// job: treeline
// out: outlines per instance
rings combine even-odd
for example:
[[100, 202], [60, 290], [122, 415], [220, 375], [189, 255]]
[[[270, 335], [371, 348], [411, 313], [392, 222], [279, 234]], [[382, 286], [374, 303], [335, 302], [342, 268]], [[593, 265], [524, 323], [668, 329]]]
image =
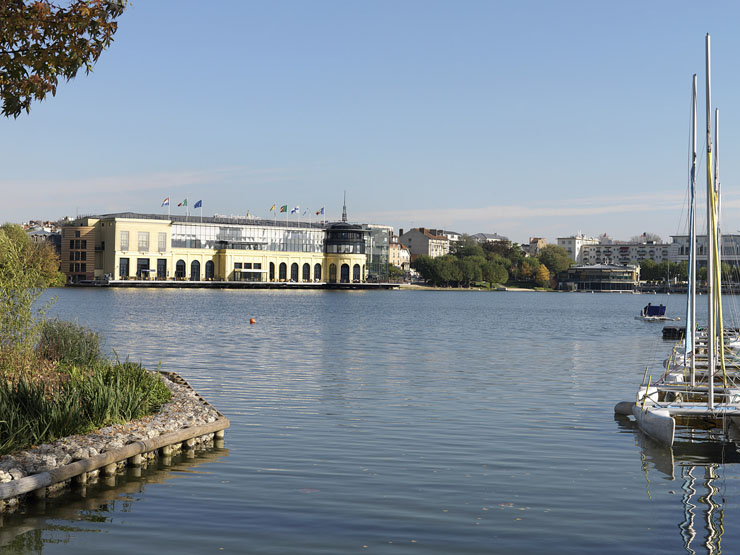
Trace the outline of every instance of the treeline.
[[450, 254], [434, 258], [424, 255], [417, 257], [411, 265], [427, 283], [437, 286], [450, 287], [469, 287], [474, 284], [487, 283], [489, 287], [511, 283], [541, 287], [553, 287], [557, 285], [555, 278], [558, 272], [568, 268], [573, 261], [569, 258], [565, 250], [555, 245], [548, 245], [541, 250], [537, 257], [527, 256], [518, 244], [503, 241], [480, 243], [465, 235], [463, 239], [453, 244]]
[[[640, 262], [640, 277], [641, 281], [661, 282], [678, 280], [679, 281], [688, 281], [688, 262], [685, 261], [678, 263], [667, 261], [657, 263], [651, 259], [646, 259]], [[721, 263], [721, 267], [722, 279], [727, 281], [740, 282], [740, 268], [725, 263]], [[697, 271], [697, 280], [706, 282], [707, 270], [706, 266], [702, 266]]]

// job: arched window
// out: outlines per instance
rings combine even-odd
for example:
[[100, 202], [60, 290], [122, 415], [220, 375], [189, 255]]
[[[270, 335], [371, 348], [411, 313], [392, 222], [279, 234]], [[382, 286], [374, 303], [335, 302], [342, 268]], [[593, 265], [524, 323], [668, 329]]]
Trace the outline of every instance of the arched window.
[[306, 282], [310, 281], [310, 265], [306, 262], [303, 266], [302, 277], [302, 281]]
[[214, 276], [214, 265], [213, 261], [208, 261], [206, 262], [205, 267], [205, 279], [208, 280], [213, 280]]
[[280, 263], [279, 268], [279, 280], [284, 282], [287, 278], [287, 267], [286, 263]]
[[196, 260], [194, 260], [191, 264], [191, 273], [190, 280], [193, 281], [199, 281], [200, 279], [200, 262]]
[[329, 282], [334, 283], [336, 283], [337, 279], [337, 269], [335, 264], [331, 264], [329, 268]]
[[296, 282], [298, 281], [299, 275], [299, 268], [297, 263], [293, 263], [291, 266], [291, 281]]
[[176, 264], [176, 266], [175, 277], [179, 279], [185, 278], [186, 272], [186, 265], [184, 261], [182, 260], [178, 260]]
[[322, 276], [322, 268], [320, 263], [316, 263], [314, 266], [314, 280], [316, 281], [320, 281]]
[[274, 281], [275, 279], [275, 264], [272, 262], [270, 262], [269, 267], [269, 279], [270, 281]]
[[361, 269], [359, 264], [355, 264], [353, 267], [353, 281], [356, 282], [360, 282], [360, 273]]
[[350, 280], [350, 269], [348, 264], [342, 264], [341, 269], [341, 282], [344, 283], [348, 283]]

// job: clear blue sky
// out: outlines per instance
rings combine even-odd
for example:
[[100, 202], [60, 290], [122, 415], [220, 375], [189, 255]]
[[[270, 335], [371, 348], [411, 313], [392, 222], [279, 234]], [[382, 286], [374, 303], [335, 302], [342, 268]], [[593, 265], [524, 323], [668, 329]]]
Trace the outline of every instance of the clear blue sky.
[[441, 227], [467, 233], [495, 232], [520, 242], [531, 236], [557, 237], [580, 232], [626, 239], [648, 230], [664, 237], [684, 231], [691, 75], [698, 72], [703, 91], [704, 34], [712, 34], [713, 104], [721, 109], [720, 149], [725, 232], [740, 230], [740, 71], [739, 7], [733, 3], [643, 2], [371, 1], [261, 1], [134, 0], [120, 21], [115, 41], [88, 76], [81, 75], [17, 120], [3, 120], [0, 222], [123, 211], [164, 212], [162, 198], [170, 196], [174, 214], [179, 200], [203, 200], [204, 214], [252, 214], [266, 217], [273, 202], [317, 210], [324, 205], [329, 218], [339, 218], [345, 189], [350, 220], [403, 227]]

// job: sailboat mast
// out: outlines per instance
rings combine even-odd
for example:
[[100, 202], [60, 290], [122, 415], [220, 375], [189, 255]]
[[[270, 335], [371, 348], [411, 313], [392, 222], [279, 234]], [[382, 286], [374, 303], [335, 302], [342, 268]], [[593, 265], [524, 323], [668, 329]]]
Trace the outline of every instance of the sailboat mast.
[[715, 321], [714, 310], [715, 306], [714, 299], [714, 234], [713, 199], [714, 195], [712, 153], [711, 118], [710, 56], [710, 37], [707, 33], [705, 40], [706, 88], [706, 133], [707, 155], [707, 261], [708, 339], [708, 409], [714, 409], [714, 381], [715, 359]]
[[696, 172], [697, 150], [697, 77], [695, 73], [692, 78], [691, 143], [690, 193], [689, 224], [690, 233], [689, 242], [689, 257], [688, 264], [689, 280], [688, 303], [687, 309], [688, 313], [685, 335], [685, 356], [690, 358], [690, 370], [691, 386], [695, 386], [695, 339], [694, 335], [696, 328], [696, 225], [695, 221], [696, 205]]

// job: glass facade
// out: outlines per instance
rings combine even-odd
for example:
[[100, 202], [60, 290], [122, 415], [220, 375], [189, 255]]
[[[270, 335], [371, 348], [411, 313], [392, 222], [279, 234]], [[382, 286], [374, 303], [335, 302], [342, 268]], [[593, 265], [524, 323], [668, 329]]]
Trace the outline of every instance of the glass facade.
[[181, 248], [227, 249], [318, 253], [323, 252], [324, 240], [324, 230], [319, 228], [298, 229], [290, 228], [239, 225], [197, 224], [173, 223], [172, 228], [172, 248]]

